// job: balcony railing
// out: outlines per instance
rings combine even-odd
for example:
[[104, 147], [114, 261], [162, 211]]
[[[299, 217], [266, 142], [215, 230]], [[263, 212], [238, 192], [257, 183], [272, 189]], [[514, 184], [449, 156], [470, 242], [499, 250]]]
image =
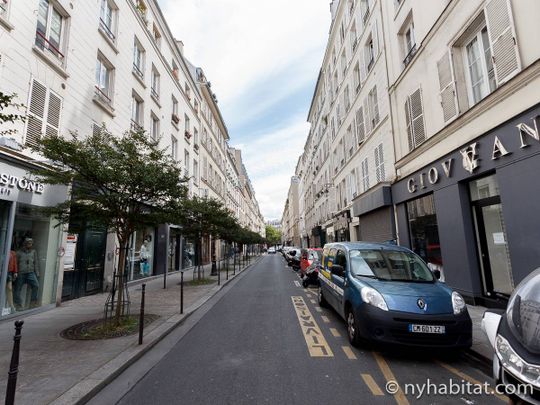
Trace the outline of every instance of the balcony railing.
[[112, 41], [115, 41], [115, 36], [111, 29], [104, 20], [100, 18], [99, 26], [100, 30], [104, 32]]
[[157, 100], [159, 100], [159, 95], [158, 90], [152, 87], [151, 90], [151, 96], [155, 98]]
[[8, 5], [7, 2], [8, 1], [0, 0], [0, 17], [2, 17], [6, 15], [7, 13], [7, 9]]
[[100, 88], [97, 86], [95, 86], [95, 90], [94, 95], [98, 100], [110, 106], [112, 105], [112, 101], [111, 99], [106, 92], [105, 92]]
[[173, 112], [171, 119], [172, 117], [172, 121], [176, 124], [178, 124], [180, 121], [180, 119], [178, 115], [174, 113]]
[[138, 65], [134, 63], [133, 66], [133, 71], [136, 75], [142, 79], [144, 79], [144, 74], [141, 69]]
[[139, 131], [144, 129], [143, 128], [141, 124], [133, 119], [131, 119], [131, 125], [130, 123], [131, 130], [135, 131]]
[[404, 67], [406, 67], [410, 62], [416, 53], [417, 49], [416, 44], [414, 44], [409, 51], [403, 61]]
[[64, 54], [54, 45], [50, 42], [42, 32], [38, 31], [36, 31], [36, 36], [35, 45], [42, 50], [47, 50], [50, 52], [62, 62], [64, 58]]

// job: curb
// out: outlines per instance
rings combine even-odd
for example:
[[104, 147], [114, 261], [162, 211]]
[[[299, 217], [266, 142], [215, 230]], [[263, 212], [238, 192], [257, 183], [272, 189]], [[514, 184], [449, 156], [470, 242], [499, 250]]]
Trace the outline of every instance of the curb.
[[263, 256], [261, 255], [256, 260], [245, 267], [227, 280], [222, 281], [220, 286], [216, 285], [207, 294], [203, 296], [185, 311], [183, 315], [177, 314], [173, 315], [168, 318], [160, 325], [144, 336], [144, 340], [143, 345], [133, 344], [120, 353], [115, 357], [97, 369], [70, 388], [55, 399], [50, 404], [60, 405], [75, 404], [85, 404], [108, 384], [150, 350], [176, 328], [181, 325], [184, 321], [228, 284], [260, 261]]

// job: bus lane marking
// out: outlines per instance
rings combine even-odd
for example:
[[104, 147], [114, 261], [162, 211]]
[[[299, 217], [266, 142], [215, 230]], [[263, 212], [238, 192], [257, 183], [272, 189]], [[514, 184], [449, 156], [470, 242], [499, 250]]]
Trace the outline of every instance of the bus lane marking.
[[311, 357], [334, 357], [333, 353], [318, 325], [304, 300], [302, 296], [291, 296], [292, 300], [300, 325], [303, 334]]
[[341, 337], [341, 335], [339, 331], [335, 328], [330, 328], [330, 330], [331, 334], [335, 337]]
[[371, 374], [361, 374], [362, 378], [363, 379], [365, 383], [371, 391], [374, 396], [383, 396], [384, 394], [381, 389], [375, 381]]
[[[397, 380], [385, 359], [377, 352], [373, 352], [373, 355], [384, 377], [388, 383], [392, 381], [397, 383]], [[409, 405], [409, 402], [406, 397], [403, 391], [399, 385], [397, 385], [397, 391], [394, 395], [394, 399], [398, 405]]]
[[353, 351], [352, 351], [351, 347], [347, 346], [342, 346], [342, 349], [345, 354], [349, 360], [356, 360], [357, 358], [357, 357]]

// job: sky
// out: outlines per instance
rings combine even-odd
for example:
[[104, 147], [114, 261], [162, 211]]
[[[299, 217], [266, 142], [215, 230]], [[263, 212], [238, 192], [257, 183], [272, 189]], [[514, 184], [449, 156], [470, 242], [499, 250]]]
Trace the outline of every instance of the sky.
[[173, 34], [184, 43], [184, 54], [194, 65], [202, 67], [216, 95], [231, 138], [230, 145], [241, 148], [244, 162], [255, 190], [261, 211], [265, 219], [277, 219], [281, 217], [290, 182], [309, 130], [307, 119], [308, 112], [327, 41], [330, 24], [329, 0], [158, 0]]

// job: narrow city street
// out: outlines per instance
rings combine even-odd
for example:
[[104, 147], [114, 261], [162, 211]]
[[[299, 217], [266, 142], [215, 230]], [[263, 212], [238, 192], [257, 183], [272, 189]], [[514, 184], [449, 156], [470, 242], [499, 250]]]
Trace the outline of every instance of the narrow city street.
[[[404, 390], [405, 384], [475, 384], [492, 383], [492, 379], [477, 368], [463, 354], [449, 353], [434, 353], [404, 349], [391, 351], [374, 348], [357, 349], [350, 346], [347, 339], [346, 325], [334, 311], [317, 306], [316, 289], [303, 289], [296, 274], [288, 268], [281, 254], [265, 256], [221, 297], [191, 328], [154, 367], [143, 359], [130, 368], [144, 369], [145, 376], [124, 395], [125, 385], [121, 376], [90, 402], [95, 403], [117, 397], [121, 404], [175, 403], [190, 404], [228, 404], [251, 403], [292, 404], [322, 403], [329, 404], [358, 403], [405, 404], [414, 402], [443, 404], [447, 403], [488, 404], [503, 403], [504, 398], [493, 395], [432, 395], [419, 395], [418, 391], [410, 392], [406, 397], [401, 390], [391, 396], [394, 379]], [[314, 322], [317, 339], [311, 339], [309, 328], [304, 336], [296, 309], [299, 302], [305, 303]]]

